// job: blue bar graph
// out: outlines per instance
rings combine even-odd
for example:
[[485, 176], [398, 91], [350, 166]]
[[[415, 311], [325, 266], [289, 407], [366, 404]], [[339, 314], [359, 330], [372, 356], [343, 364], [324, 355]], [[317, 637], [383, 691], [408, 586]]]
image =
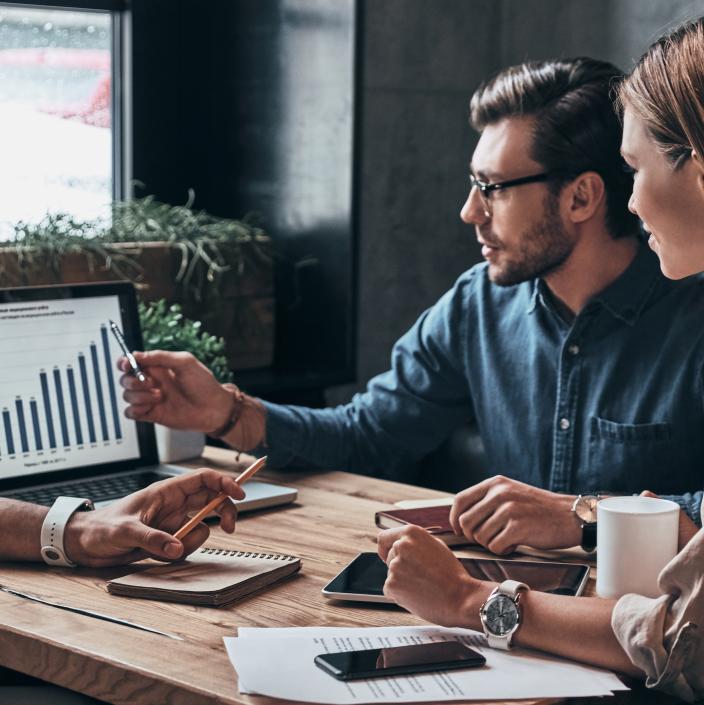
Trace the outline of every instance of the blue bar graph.
[[109, 393], [110, 397], [112, 414], [114, 423], [115, 434], [115, 438], [119, 440], [122, 436], [120, 420], [117, 402], [117, 397], [109, 348], [108, 336], [106, 326], [102, 324], [101, 329], [101, 334]]
[[98, 405], [100, 417], [103, 440], [108, 441], [109, 439], [107, 421], [99, 367], [98, 360], [96, 343], [91, 343], [90, 347]]
[[10, 412], [5, 408], [2, 413], [4, 425], [7, 446], [8, 450], [8, 454], [12, 456], [15, 454], [15, 449], [11, 423]]
[[81, 426], [80, 416], [73, 368], [69, 365], [67, 368], [67, 375], [74, 422], [74, 426], [76, 437], [76, 441], [79, 446], [83, 444], [83, 434]]
[[29, 403], [32, 420], [35, 440], [36, 451], [42, 451], [43, 449], [39, 418], [37, 403], [35, 399], [31, 398]]
[[[79, 331], [72, 330], [64, 337], [59, 325], [53, 333], [54, 339], [38, 351], [32, 350], [22, 360], [23, 352], [12, 353], [20, 359], [19, 370], [4, 371], [0, 383], [0, 478], [7, 463], [11, 471], [37, 468], [52, 470], [60, 463], [80, 463], [82, 455], [89, 464], [97, 458], [134, 457], [139, 451], [132, 425], [121, 418], [121, 403], [117, 368], [113, 369], [111, 354], [115, 352], [107, 325], [93, 319], [93, 323]], [[28, 462], [28, 455], [35, 453], [41, 457], [35, 462]]]
[[58, 368], [54, 368], [53, 373], [56, 395], [59, 408], [59, 415], [64, 447], [66, 447], [70, 445], [66, 412], [60, 372]]
[[28, 436], [25, 421], [24, 409], [22, 399], [18, 397], [15, 401], [15, 405], [18, 422], [22, 452], [27, 454], [29, 451], [29, 447]]
[[56, 447], [56, 442], [49, 392], [47, 377], [46, 373], [42, 370], [39, 375], [42, 389], [42, 394], [46, 419], [49, 443], [50, 448], [55, 449]]
[[88, 426], [90, 443], [96, 443], [96, 437], [90, 393], [88, 383], [88, 379], [85, 358], [83, 354], [79, 352], [78, 359], [81, 378], [84, 394], [84, 400], [86, 411]]

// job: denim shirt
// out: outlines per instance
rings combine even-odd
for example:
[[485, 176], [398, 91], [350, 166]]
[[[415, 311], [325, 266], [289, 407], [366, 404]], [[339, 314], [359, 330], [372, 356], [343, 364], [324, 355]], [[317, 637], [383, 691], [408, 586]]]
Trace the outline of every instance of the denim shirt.
[[477, 265], [460, 276], [453, 288], [421, 316], [393, 347], [390, 370], [371, 379], [365, 392], [355, 395], [349, 404], [323, 410], [266, 403], [269, 462], [276, 467], [295, 464], [353, 471], [410, 483], [409, 464], [437, 447], [453, 430], [475, 419], [484, 443], [490, 471], [557, 492], [566, 493], [651, 491], [675, 498], [698, 521], [704, 483], [704, 324], [704, 274], [673, 282], [661, 275], [657, 257], [643, 246], [622, 276], [593, 298], [572, 321], [563, 320], [543, 280], [533, 280], [511, 287], [499, 287], [489, 280], [486, 264]]

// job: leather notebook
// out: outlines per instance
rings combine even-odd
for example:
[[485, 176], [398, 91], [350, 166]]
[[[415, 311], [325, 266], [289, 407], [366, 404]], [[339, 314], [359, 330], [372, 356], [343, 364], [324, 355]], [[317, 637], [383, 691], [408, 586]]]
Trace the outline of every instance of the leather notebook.
[[375, 522], [378, 527], [384, 529], [397, 527], [412, 524], [424, 528], [449, 546], [466, 544], [470, 543], [465, 536], [455, 534], [449, 522], [450, 505], [406, 509], [401, 509], [380, 511], [375, 513]]
[[208, 606], [222, 606], [278, 581], [298, 571], [301, 565], [300, 559], [290, 555], [219, 549], [204, 547], [191, 554], [186, 560], [177, 563], [152, 565], [122, 577], [108, 581], [107, 588], [109, 593], [116, 595]]

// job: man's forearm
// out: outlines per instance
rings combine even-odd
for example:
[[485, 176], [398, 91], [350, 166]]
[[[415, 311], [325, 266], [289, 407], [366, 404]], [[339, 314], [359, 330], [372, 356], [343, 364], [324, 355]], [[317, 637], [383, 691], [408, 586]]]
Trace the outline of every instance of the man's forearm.
[[0, 559], [7, 560], [41, 561], [40, 542], [41, 528], [45, 517], [48, 511], [47, 507], [6, 499], [0, 499]]

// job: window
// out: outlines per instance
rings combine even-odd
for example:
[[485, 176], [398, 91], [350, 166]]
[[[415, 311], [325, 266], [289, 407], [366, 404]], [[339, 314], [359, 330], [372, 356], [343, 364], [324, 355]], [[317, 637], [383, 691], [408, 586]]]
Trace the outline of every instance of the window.
[[12, 232], [12, 225], [19, 221], [37, 222], [48, 212], [65, 212], [80, 220], [106, 216], [111, 199], [120, 196], [118, 146], [119, 113], [113, 101], [116, 63], [116, 40], [120, 14], [107, 9], [73, 10], [0, 4], [0, 173], [0, 239], [6, 239]]

